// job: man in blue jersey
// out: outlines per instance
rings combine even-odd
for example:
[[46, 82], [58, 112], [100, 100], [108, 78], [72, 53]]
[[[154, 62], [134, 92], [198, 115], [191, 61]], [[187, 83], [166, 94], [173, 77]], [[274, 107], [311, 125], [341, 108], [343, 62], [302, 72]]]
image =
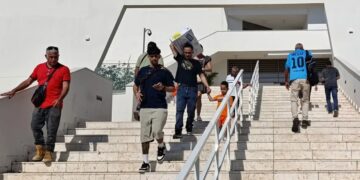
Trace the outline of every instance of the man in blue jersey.
[[[297, 104], [299, 92], [302, 92], [303, 96], [301, 100], [303, 105], [302, 110], [302, 124], [301, 124], [304, 129], [311, 125], [308, 119], [309, 101], [309, 92], [310, 86], [307, 77], [306, 56], [307, 54], [303, 47], [302, 43], [297, 43], [295, 47], [295, 51], [290, 53], [289, 52], [285, 66], [285, 84], [288, 91], [290, 87], [291, 95], [290, 93], [291, 106], [291, 110], [293, 119], [293, 123], [292, 130], [295, 134], [300, 132], [300, 122], [298, 118], [298, 102]], [[288, 77], [290, 73], [290, 78]]]

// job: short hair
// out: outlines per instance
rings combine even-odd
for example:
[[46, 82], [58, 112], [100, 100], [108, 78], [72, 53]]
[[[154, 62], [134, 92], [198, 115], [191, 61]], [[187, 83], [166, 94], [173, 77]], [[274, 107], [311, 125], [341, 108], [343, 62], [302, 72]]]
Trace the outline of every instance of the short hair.
[[236, 66], [232, 66], [231, 69], [239, 70], [240, 69]]
[[50, 46], [46, 48], [46, 51], [50, 51], [54, 50], [58, 52], [59, 52], [58, 47], [54, 46]]
[[227, 89], [229, 89], [228, 82], [224, 81], [222, 81], [220, 85], [224, 85]]
[[327, 67], [328, 66], [331, 66], [332, 64], [330, 60], [326, 62]]
[[148, 47], [147, 52], [148, 55], [159, 55], [161, 52], [161, 50], [156, 46], [152, 47]]
[[304, 48], [303, 49], [303, 44], [302, 43], [298, 43], [295, 45], [295, 49], [299, 49], [303, 50]]
[[183, 49], [187, 48], [187, 47], [192, 49], [193, 51], [193, 47], [192, 44], [191, 44], [188, 42], [184, 44]]

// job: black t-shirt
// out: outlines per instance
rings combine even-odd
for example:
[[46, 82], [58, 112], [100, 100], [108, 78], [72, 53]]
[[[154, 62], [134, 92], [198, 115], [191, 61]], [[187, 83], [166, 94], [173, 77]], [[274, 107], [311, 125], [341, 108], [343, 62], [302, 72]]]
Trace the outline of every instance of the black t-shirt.
[[161, 108], [166, 109], [167, 107], [167, 103], [165, 98], [166, 96], [166, 92], [164, 91], [159, 91], [152, 87], [154, 85], [160, 82], [165, 86], [174, 86], [174, 79], [171, 73], [166, 69], [162, 67], [157, 67], [155, 68], [150, 66], [146, 66], [146, 67], [141, 68], [139, 72], [134, 81], [137, 86], [140, 86], [140, 89], [143, 95], [142, 100], [140, 107], [143, 108]]
[[174, 59], [178, 62], [178, 65], [176, 74], [175, 81], [181, 84], [185, 84], [189, 86], [196, 87], [197, 85], [197, 79], [196, 75], [202, 73], [202, 69], [201, 65], [199, 61], [193, 59], [189, 60], [184, 60], [186, 59], [182, 56], [178, 54]]
[[203, 58], [198, 60], [200, 63], [203, 69], [204, 67], [205, 69], [205, 67], [210, 61], [211, 63], [211, 59], [212, 60], [210, 56], [206, 56]]

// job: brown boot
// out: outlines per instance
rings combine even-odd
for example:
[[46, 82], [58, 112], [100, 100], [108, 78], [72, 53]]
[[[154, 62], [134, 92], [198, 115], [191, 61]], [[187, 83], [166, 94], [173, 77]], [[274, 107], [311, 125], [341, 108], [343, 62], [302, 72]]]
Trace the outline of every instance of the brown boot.
[[44, 158], [45, 152], [42, 145], [38, 145], [34, 146], [36, 147], [36, 153], [33, 157], [32, 160], [35, 161], [40, 161]]
[[46, 150], [44, 158], [43, 157], [43, 162], [47, 163], [48, 162], [52, 162], [52, 152], [47, 150]]

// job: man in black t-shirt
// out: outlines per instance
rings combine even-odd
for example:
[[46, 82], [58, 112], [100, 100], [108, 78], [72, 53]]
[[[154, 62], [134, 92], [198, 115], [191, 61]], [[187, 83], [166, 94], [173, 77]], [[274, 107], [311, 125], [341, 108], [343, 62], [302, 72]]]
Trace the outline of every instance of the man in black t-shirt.
[[149, 151], [150, 142], [156, 139], [158, 143], [158, 152], [157, 161], [162, 162], [165, 156], [166, 149], [163, 140], [164, 133], [163, 129], [165, 125], [167, 117], [167, 111], [166, 92], [170, 92], [174, 91], [174, 78], [170, 72], [162, 66], [158, 64], [160, 57], [160, 50], [155, 46], [147, 50], [149, 60], [151, 65], [141, 68], [135, 79], [135, 83], [133, 87], [134, 93], [141, 107], [140, 111], [141, 133], [140, 137], [142, 145], [143, 159], [143, 163], [138, 172], [142, 173], [150, 171], [150, 167], [148, 155]]
[[176, 119], [174, 139], [182, 138], [183, 116], [185, 108], [187, 107], [188, 118], [187, 119], [186, 126], [187, 134], [190, 135], [192, 134], [192, 129], [195, 113], [196, 104], [197, 96], [197, 75], [199, 75], [202, 82], [206, 88], [207, 93], [210, 93], [211, 91], [201, 66], [200, 62], [192, 58], [193, 54], [193, 49], [192, 44], [186, 43], [183, 48], [184, 56], [180, 55], [171, 43], [170, 47], [173, 53], [174, 57], [178, 64], [175, 80], [179, 85], [177, 93], [176, 108]]

